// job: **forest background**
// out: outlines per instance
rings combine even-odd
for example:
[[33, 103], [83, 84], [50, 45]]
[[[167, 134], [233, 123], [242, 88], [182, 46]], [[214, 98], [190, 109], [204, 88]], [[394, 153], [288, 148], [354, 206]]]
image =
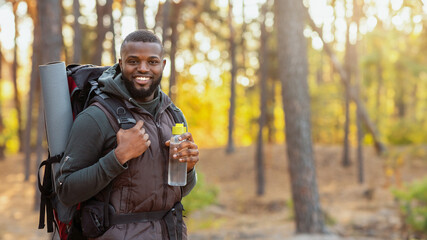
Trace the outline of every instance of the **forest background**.
[[[163, 0], [159, 1], [125, 0], [60, 1], [59, 14], [61, 46], [47, 49], [50, 39], [45, 38], [40, 28], [40, 6], [49, 2], [30, 0], [1, 0], [0, 5], [0, 151], [0, 159], [19, 153], [25, 155], [25, 181], [30, 178], [47, 147], [43, 123], [43, 107], [40, 103], [41, 92], [37, 66], [46, 63], [41, 56], [44, 52], [60, 52], [60, 60], [68, 63], [86, 63], [98, 65], [111, 65], [117, 61], [121, 39], [136, 28], [152, 29], [164, 41], [167, 62], [161, 87], [185, 113], [191, 131], [201, 149], [222, 149], [231, 155], [239, 147], [256, 146], [255, 162], [263, 164], [263, 144], [285, 144], [288, 137], [285, 133], [284, 93], [282, 71], [287, 67], [279, 59], [282, 43], [278, 42], [278, 29], [286, 24], [278, 19], [278, 3], [271, 0], [221, 0], [209, 1]], [[308, 74], [305, 80], [308, 84], [310, 120], [311, 126], [308, 130], [314, 145], [337, 145], [342, 147], [341, 165], [350, 165], [350, 148], [357, 148], [357, 159], [359, 168], [358, 181], [363, 183], [363, 147], [373, 146], [380, 155], [388, 154], [393, 164], [403, 157], [394, 155], [395, 146], [408, 145], [414, 149], [411, 153], [422, 157], [426, 155], [423, 145], [427, 142], [427, 94], [424, 90], [427, 86], [427, 2], [420, 0], [306, 0], [302, 9], [305, 18], [303, 32], [307, 49]], [[263, 194], [263, 176], [259, 173], [257, 194]], [[38, 152], [37, 160], [30, 157], [32, 152]]]

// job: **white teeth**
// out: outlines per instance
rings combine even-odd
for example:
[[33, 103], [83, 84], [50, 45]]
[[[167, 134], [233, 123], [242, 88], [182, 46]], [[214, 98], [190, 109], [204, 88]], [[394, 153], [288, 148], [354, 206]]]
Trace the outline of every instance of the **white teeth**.
[[151, 78], [147, 77], [136, 77], [136, 80], [145, 81], [147, 81]]

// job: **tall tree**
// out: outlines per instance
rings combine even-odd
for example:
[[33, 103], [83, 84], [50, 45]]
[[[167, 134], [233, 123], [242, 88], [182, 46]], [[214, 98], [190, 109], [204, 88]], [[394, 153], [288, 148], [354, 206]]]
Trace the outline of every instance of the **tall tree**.
[[73, 0], [73, 14], [74, 18], [73, 27], [74, 34], [73, 41], [73, 62], [76, 63], [80, 63], [81, 61], [82, 55], [81, 57], [82, 51], [82, 31], [81, 26], [78, 20], [81, 16], [80, 11], [80, 4], [79, 0]]
[[275, 1], [275, 6], [277, 19], [278, 39], [278, 53], [280, 69], [280, 77], [282, 84], [282, 98], [285, 115], [287, 151], [289, 162], [289, 168], [291, 180], [292, 196], [294, 206], [296, 226], [297, 233], [319, 233], [325, 231], [323, 216], [321, 210], [316, 180], [316, 171], [313, 156], [311, 133], [310, 114], [310, 100], [308, 92], [308, 86], [307, 77], [308, 73], [307, 52], [307, 45], [303, 34], [305, 17], [303, 1], [285, 0], [280, 1]]
[[31, 60], [32, 62], [32, 66], [30, 80], [30, 87], [28, 95], [28, 103], [26, 124], [24, 137], [24, 143], [23, 141], [25, 156], [26, 167], [25, 176], [25, 180], [29, 180], [30, 173], [31, 155], [31, 136], [32, 128], [34, 103], [39, 101], [34, 101], [34, 97], [35, 93], [40, 94], [36, 89], [37, 85], [40, 85], [40, 81], [38, 71], [38, 67], [41, 63], [40, 64], [41, 52], [41, 44], [40, 25], [36, 15], [30, 17], [32, 17], [34, 24], [34, 35], [32, 49], [32, 56]]
[[[358, 46], [358, 41], [359, 23], [363, 6], [363, 0], [353, 0], [353, 13], [352, 20], [355, 25], [356, 29], [355, 43], [352, 46], [352, 51], [353, 59], [352, 57], [353, 67], [352, 71], [354, 75], [355, 91], [360, 99], [361, 93], [361, 88], [362, 86], [360, 78], [359, 59], [357, 48]], [[364, 180], [364, 169], [363, 164], [364, 166], [363, 149], [363, 143], [364, 133], [361, 120], [362, 118], [362, 110], [360, 106], [356, 106], [356, 116], [357, 138], [357, 152], [358, 174], [358, 182], [363, 184]]]
[[[41, 160], [43, 156], [43, 147], [42, 143], [43, 141], [43, 137], [45, 134], [44, 115], [43, 98], [41, 94], [38, 95], [39, 99], [38, 115], [37, 122], [38, 122], [37, 127], [37, 136], [36, 147], [37, 145], [36, 152], [36, 157], [37, 161], [36, 162], [36, 166], [40, 166]], [[40, 206], [40, 192], [36, 190], [34, 205], [34, 209], [37, 210]], [[36, 188], [37, 189], [38, 187], [38, 182]]]
[[[43, 126], [44, 122], [40, 122], [44, 119], [39, 119], [44, 116], [43, 111], [41, 92], [41, 84], [38, 69], [40, 63], [41, 53], [41, 48], [40, 25], [37, 20], [37, 15], [33, 18], [35, 23], [34, 28], [34, 33], [32, 63], [32, 68], [30, 80], [30, 88], [28, 100], [28, 108], [27, 115], [25, 147], [25, 159], [30, 162], [31, 156], [31, 133], [33, 118], [33, 109], [38, 109], [37, 113], [38, 119], [36, 119], [38, 123], [37, 126], [38, 139], [45, 133], [40, 133], [40, 124], [43, 131], [44, 130]], [[37, 209], [40, 205], [40, 192], [36, 190], [34, 205], [34, 209]], [[41, 161], [41, 156], [37, 155], [36, 167], [37, 165], [38, 167]], [[37, 149], [41, 149], [42, 145], [38, 140], [36, 143]], [[38, 107], [34, 107], [33, 101], [38, 103]], [[26, 176], [30, 173], [26, 173]]]
[[350, 158], [349, 134], [350, 128], [350, 91], [351, 85], [352, 68], [354, 62], [352, 61], [353, 55], [353, 49], [350, 43], [350, 23], [347, 23], [346, 36], [346, 44], [344, 63], [344, 67], [347, 74], [349, 80], [349, 84], [344, 86], [345, 91], [344, 92], [344, 109], [345, 113], [344, 132], [343, 147], [343, 151], [342, 166], [347, 167], [351, 165]]
[[137, 21], [137, 25], [138, 29], [145, 29], [147, 28], [145, 20], [145, 0], [135, 0], [136, 2], [136, 9]]
[[[170, 1], [172, 0], [165, 0], [165, 1], [162, 6], [161, 12], [162, 16], [161, 23], [162, 21], [162, 40], [164, 44], [169, 39], [169, 35], [168, 33], [170, 26]], [[160, 11], [160, 8], [159, 9]], [[175, 19], [174, 20], [175, 22]]]
[[[155, 18], [155, 25], [153, 29], [156, 33], [158, 31], [157, 29], [162, 26], [163, 26], [162, 15], [163, 17], [164, 6], [166, 2], [164, 3], [161, 2], [163, 1], [159, 1], [157, 12]], [[164, 43], [164, 36], [162, 36], [162, 40]]]
[[37, 3], [39, 22], [41, 29], [42, 42], [41, 43], [41, 49], [49, 49], [49, 51], [42, 51], [42, 65], [49, 62], [61, 60], [61, 54], [63, 46], [62, 43], [63, 36], [62, 38], [61, 11], [61, 2], [56, 0], [38, 0]]
[[265, 2], [262, 7], [261, 13], [262, 13], [261, 17], [262, 21], [260, 25], [261, 34], [260, 39], [260, 69], [259, 73], [260, 97], [260, 106], [259, 127], [257, 140], [256, 155], [256, 176], [257, 190], [256, 194], [260, 196], [264, 194], [265, 190], [264, 157], [264, 146], [263, 129], [266, 124], [267, 112], [267, 91], [268, 69], [268, 59], [267, 38], [267, 34], [265, 21], [267, 12], [267, 6], [268, 2]]
[[14, 102], [17, 113], [18, 127], [18, 134], [20, 146], [18, 150], [23, 151], [23, 140], [22, 117], [22, 110], [19, 90], [18, 77], [18, 47], [17, 40], [19, 35], [18, 28], [18, 23], [19, 19], [18, 15], [17, 10], [19, 3], [19, 1], [14, 1], [13, 4], [14, 21], [15, 25], [15, 29], [14, 48], [13, 52], [12, 75], [12, 79], [14, 87]]
[[378, 59], [376, 62], [375, 66], [377, 77], [376, 98], [375, 104], [376, 108], [376, 112], [377, 112], [375, 120], [375, 124], [378, 125], [380, 124], [380, 120], [381, 110], [382, 103], [381, 98], [383, 91], [384, 80], [383, 75], [384, 71], [383, 66], [383, 56], [380, 45], [381, 45], [379, 41], [375, 41], [374, 44], [377, 45], [378, 53]]
[[173, 102], [174, 101], [176, 100], [176, 64], [175, 62], [178, 42], [179, 34], [178, 30], [178, 26], [181, 8], [183, 3], [183, 1], [175, 2], [174, 0], [172, 4], [173, 4], [170, 22], [171, 32], [170, 40], [171, 44], [170, 55], [170, 62], [171, 66], [169, 82], [169, 95]]
[[228, 137], [228, 141], [226, 151], [228, 153], [234, 152], [234, 141], [233, 136], [234, 126], [234, 122], [236, 95], [236, 75], [237, 71], [236, 54], [235, 32], [234, 30], [232, 13], [233, 9], [232, 1], [229, 0], [228, 18], [229, 32], [230, 33], [229, 38], [229, 47], [231, 63], [231, 69], [230, 92], [230, 103], [229, 114]]
[[113, 0], [106, 0], [105, 4], [103, 5], [101, 4], [99, 0], [97, 0], [96, 3], [96, 8], [97, 18], [98, 20], [96, 29], [97, 35], [95, 43], [95, 51], [92, 58], [92, 63], [96, 65], [101, 65], [102, 61], [102, 55], [104, 50], [103, 45], [103, 41], [104, 43], [106, 33], [109, 31], [111, 23], [112, 25], [113, 23], [111, 22], [112, 8]]
[[277, 41], [276, 32], [278, 31], [273, 30], [271, 34], [269, 33], [267, 38], [268, 42], [267, 45], [270, 46], [268, 50], [268, 54], [269, 64], [268, 73], [269, 77], [267, 87], [267, 118], [266, 123], [268, 130], [268, 142], [273, 144], [276, 140], [277, 129], [275, 125], [275, 106], [277, 101], [276, 98], [276, 86], [280, 85], [279, 76], [279, 69], [277, 51]]
[[116, 44], [115, 41], [116, 35], [115, 26], [115, 20], [113, 16], [113, 14], [111, 14], [110, 17], [111, 24], [110, 25], [110, 29], [109, 29], [112, 34], [112, 38], [111, 53], [111, 62], [113, 63], [117, 62]]

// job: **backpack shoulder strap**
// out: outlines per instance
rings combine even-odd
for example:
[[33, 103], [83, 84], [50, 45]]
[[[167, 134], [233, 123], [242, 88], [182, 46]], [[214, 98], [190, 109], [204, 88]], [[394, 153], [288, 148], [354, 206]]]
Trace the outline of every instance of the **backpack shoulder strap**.
[[168, 107], [167, 109], [171, 114], [173, 118], [175, 123], [183, 123], [185, 127], [187, 127], [188, 128], [186, 120], [182, 111], [173, 103], [171, 103]]
[[[41, 195], [40, 208], [39, 220], [39, 224], [38, 228], [42, 230], [45, 226], [45, 218], [48, 232], [53, 232], [53, 225], [56, 224], [53, 213], [53, 207], [52, 202], [54, 195], [54, 188], [52, 170], [52, 163], [59, 163], [62, 157], [62, 154], [51, 157], [49, 152], [48, 159], [41, 162], [39, 166], [37, 174], [38, 186]], [[43, 181], [41, 181], [40, 176], [40, 171], [44, 166], [44, 174]]]
[[118, 132], [119, 128], [126, 129], [132, 128], [136, 124], [136, 120], [128, 109], [123, 101], [115, 97], [111, 97], [104, 93], [93, 96], [92, 103], [101, 109], [107, 116], [115, 131]]

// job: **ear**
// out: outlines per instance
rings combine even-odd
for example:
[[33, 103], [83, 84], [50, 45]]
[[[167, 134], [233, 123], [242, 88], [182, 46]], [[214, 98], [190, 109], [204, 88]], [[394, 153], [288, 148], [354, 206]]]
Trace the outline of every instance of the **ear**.
[[166, 59], [163, 59], [162, 62], [163, 66], [162, 67], [162, 71], [163, 71], [166, 65]]
[[119, 58], [119, 64], [121, 72], [123, 72], [122, 60], [123, 59]]

